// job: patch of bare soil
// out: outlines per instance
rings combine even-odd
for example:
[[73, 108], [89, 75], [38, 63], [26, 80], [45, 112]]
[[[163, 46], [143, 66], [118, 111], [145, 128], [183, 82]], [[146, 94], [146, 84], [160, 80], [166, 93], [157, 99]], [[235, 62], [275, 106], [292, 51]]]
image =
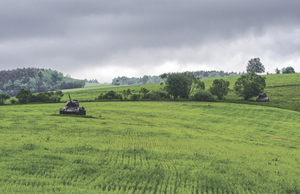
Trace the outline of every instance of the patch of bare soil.
[[273, 139], [281, 141], [295, 142], [297, 141], [295, 141], [284, 139], [272, 137], [267, 137], [265, 138]]

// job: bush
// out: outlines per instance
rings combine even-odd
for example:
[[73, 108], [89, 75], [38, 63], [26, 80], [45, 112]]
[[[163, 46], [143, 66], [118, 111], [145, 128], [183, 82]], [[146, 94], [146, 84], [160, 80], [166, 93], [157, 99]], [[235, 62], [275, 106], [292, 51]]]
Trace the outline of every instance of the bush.
[[157, 95], [159, 98], [170, 98], [170, 97], [167, 92], [161, 91], [154, 91], [150, 93]]
[[149, 95], [150, 99], [153, 100], [158, 100], [159, 98], [160, 97], [156, 94], [151, 92]]
[[159, 91], [153, 91], [149, 93], [149, 97], [151, 100], [155, 100], [167, 98], [170, 98], [167, 92]]
[[228, 88], [230, 84], [229, 82], [222, 79], [215, 79], [213, 82], [212, 88], [211, 86], [210, 89], [211, 94], [218, 97], [218, 99], [224, 99], [224, 95], [225, 96], [228, 94], [229, 88]]
[[11, 104], [16, 104], [18, 101], [14, 98], [13, 97], [10, 101]]
[[211, 102], [215, 102], [216, 100], [212, 94], [206, 91], [199, 91], [201, 92], [197, 92], [191, 99], [197, 101], [204, 101]]
[[102, 94], [104, 93], [99, 93], [101, 94], [97, 97], [99, 98], [95, 98], [96, 101], [96, 99], [102, 100], [104, 95]]
[[[120, 99], [120, 95], [115, 92], [115, 91], [112, 90], [108, 92], [103, 95], [102, 99]], [[101, 97], [101, 93], [100, 96], [97, 98], [100, 99]]]
[[0, 95], [0, 104], [4, 104], [4, 102], [8, 99], [10, 99], [10, 96], [7, 94], [3, 93], [1, 94]]
[[134, 94], [131, 96], [131, 100], [136, 101], [140, 99], [141, 95], [139, 94]]
[[132, 94], [130, 89], [126, 89], [128, 90], [123, 90], [124, 99], [127, 100], [128, 96]]
[[100, 94], [96, 99], [95, 97], [95, 100], [99, 100], [106, 99], [110, 100], [115, 99], [123, 100], [123, 96], [120, 94], [118, 94], [114, 91], [112, 90], [106, 93], [105, 94], [101, 93]]
[[45, 102], [43, 103], [49, 102], [53, 103], [60, 102], [61, 98], [63, 95], [62, 91], [56, 90], [58, 91], [52, 92], [54, 91], [48, 92], [42, 92], [35, 95], [32, 95], [30, 102]]
[[142, 99], [146, 99], [151, 97], [150, 96], [148, 93], [149, 93], [149, 90], [145, 88], [142, 87], [139, 92], [140, 93], [142, 94]]
[[122, 102], [123, 98], [121, 94], [117, 94], [119, 98], [120, 102], [121, 100]]

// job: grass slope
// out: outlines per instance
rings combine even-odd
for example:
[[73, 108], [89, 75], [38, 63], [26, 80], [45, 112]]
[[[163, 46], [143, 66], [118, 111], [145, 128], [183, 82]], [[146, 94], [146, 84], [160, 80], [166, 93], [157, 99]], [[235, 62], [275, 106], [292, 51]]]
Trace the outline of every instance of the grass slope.
[[300, 158], [299, 154], [300, 144], [300, 113], [293, 111], [274, 108], [224, 103], [163, 103], [141, 102], [86, 102], [80, 104], [86, 107], [88, 115], [84, 117], [59, 115], [57, 110], [65, 104], [40, 104], [1, 106], [0, 145], [0, 193], [6, 193], [128, 193], [300, 193]]
[[[271, 75], [263, 75], [267, 78], [266, 80], [267, 88], [266, 86], [265, 91], [268, 95], [271, 101], [267, 102], [255, 102], [256, 98], [253, 98], [247, 101], [243, 100], [243, 98], [237, 96], [233, 90], [234, 85], [238, 77], [227, 77], [221, 78], [230, 82], [230, 91], [228, 95], [225, 100], [221, 100], [218, 102], [226, 102], [244, 104], [260, 105], [265, 106], [274, 107], [292, 110], [300, 111], [300, 74], [273, 74]], [[147, 85], [123, 86], [115, 86], [107, 85], [104, 87], [92, 89], [88, 87], [85, 91], [77, 90], [70, 90], [63, 93], [70, 93], [72, 98], [78, 99], [80, 101], [92, 101], [102, 93], [105, 93], [111, 90], [113, 90], [121, 94], [123, 90], [127, 90], [129, 88], [137, 94], [141, 87], [144, 87], [152, 91], [160, 90], [163, 87], [158, 84], [145, 84]], [[203, 79], [204, 83], [205, 81], [206, 90], [209, 90], [209, 88], [212, 84], [215, 78]], [[61, 101], [67, 101], [69, 96], [65, 94]]]
[[90, 83], [89, 83], [86, 83], [84, 88], [82, 88], [68, 89], [62, 90], [62, 92], [67, 93], [72, 92], [76, 92], [80, 91], [80, 92], [93, 89], [99, 89], [108, 88], [106, 87], [111, 88], [117, 87], [119, 86], [114, 86], [107, 84]]

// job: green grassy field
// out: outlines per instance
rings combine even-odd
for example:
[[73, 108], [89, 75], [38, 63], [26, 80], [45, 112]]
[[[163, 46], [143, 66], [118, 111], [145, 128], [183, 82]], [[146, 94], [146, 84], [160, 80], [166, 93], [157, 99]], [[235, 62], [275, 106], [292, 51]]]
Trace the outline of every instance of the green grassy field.
[[[66, 103], [15, 105], [2, 105], [0, 115], [1, 120], [0, 129], [0, 193], [142, 193], [191, 193], [195, 194], [230, 193], [300, 193], [300, 114], [299, 109], [300, 95], [300, 74], [267, 75], [267, 92], [270, 98], [270, 102], [245, 101], [238, 97], [231, 91], [225, 100], [214, 103], [188, 101], [184, 102], [134, 102], [130, 101], [104, 102], [82, 102], [95, 99], [101, 92], [112, 90], [120, 92], [128, 88], [137, 92], [142, 86], [152, 90], [157, 90], [161, 87], [157, 84], [137, 86], [120, 86], [116, 87], [92, 85], [83, 90], [67, 91], [72, 97], [81, 100], [80, 105], [86, 107], [87, 116], [60, 115], [59, 111]], [[207, 90], [214, 79], [204, 79]], [[229, 80], [232, 88], [237, 77], [224, 78]], [[68, 97], [64, 95], [62, 102], [66, 101]]]
[[72, 92], [83, 92], [87, 90], [97, 89], [110, 88], [114, 88], [119, 86], [115, 86], [107, 84], [90, 83], [86, 83], [84, 88], [67, 89], [61, 91], [65, 93]]
[[142, 102], [86, 102], [81, 105], [86, 107], [88, 115], [84, 117], [59, 115], [57, 110], [65, 104], [46, 104], [1, 106], [1, 138], [0, 164], [1, 172], [0, 179], [0, 193], [13, 193], [17, 192], [28, 193], [50, 192], [73, 193], [299, 193], [300, 171], [299, 139], [300, 135], [300, 112], [257, 106], [222, 103], [164, 103]]

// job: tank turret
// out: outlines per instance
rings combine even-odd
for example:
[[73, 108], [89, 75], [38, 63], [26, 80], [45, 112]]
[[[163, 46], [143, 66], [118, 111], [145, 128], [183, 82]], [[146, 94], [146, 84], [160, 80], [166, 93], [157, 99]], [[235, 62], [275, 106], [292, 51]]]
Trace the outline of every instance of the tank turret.
[[68, 96], [69, 94], [69, 99], [70, 99], [68, 102], [67, 100], [66, 106], [64, 108], [60, 108], [60, 114], [71, 114], [82, 115], [86, 115], [86, 111], [84, 107], [80, 107], [79, 104], [78, 100], [71, 100], [71, 98], [69, 93]]
[[266, 93], [260, 93], [258, 99], [257, 97], [256, 101], [263, 101], [261, 102], [269, 101], [269, 99]]

